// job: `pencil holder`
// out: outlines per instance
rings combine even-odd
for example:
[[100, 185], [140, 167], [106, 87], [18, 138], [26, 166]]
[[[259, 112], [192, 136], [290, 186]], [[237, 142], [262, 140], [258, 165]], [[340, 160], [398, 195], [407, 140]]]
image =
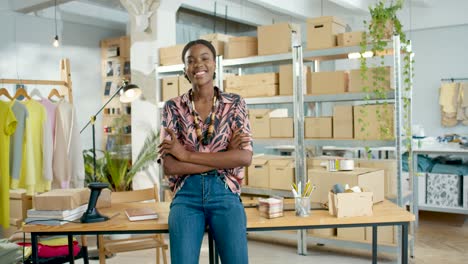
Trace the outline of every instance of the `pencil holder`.
[[296, 216], [302, 217], [306, 217], [310, 215], [310, 197], [296, 197], [295, 200], [295, 206]]

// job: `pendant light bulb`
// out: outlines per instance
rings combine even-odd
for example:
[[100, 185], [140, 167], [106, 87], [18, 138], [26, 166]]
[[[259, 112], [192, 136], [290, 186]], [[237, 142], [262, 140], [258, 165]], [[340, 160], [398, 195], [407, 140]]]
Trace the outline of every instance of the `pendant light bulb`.
[[58, 46], [59, 48], [59, 40], [58, 35], [56, 35], [53, 42], [53, 46], [57, 48]]

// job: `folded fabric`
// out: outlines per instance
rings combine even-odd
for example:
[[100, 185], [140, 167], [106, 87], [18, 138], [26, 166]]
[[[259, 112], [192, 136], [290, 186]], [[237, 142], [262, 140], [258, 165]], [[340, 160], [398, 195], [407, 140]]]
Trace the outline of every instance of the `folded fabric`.
[[468, 166], [465, 165], [461, 165], [445, 164], [438, 163], [434, 165], [430, 173], [445, 174], [464, 175], [468, 175]]
[[[68, 245], [58, 246], [51, 246], [43, 245], [40, 243], [38, 243], [38, 257], [43, 258], [49, 258], [61, 256], [67, 256], [68, 254]], [[77, 241], [73, 241], [73, 255], [75, 258], [78, 254], [80, 250], [80, 248]], [[29, 243], [18, 243], [18, 245], [30, 247], [32, 245]]]

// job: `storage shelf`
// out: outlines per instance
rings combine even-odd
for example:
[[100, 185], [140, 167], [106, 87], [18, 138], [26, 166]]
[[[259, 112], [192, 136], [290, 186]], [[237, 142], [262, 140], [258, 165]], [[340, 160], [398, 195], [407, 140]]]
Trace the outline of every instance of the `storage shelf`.
[[179, 72], [183, 72], [184, 64], [177, 64], [175, 65], [159, 66], [157, 65], [156, 64], [158, 73], [170, 73]]
[[[324, 146], [333, 146], [356, 147], [362, 147], [366, 146], [373, 147], [379, 147], [390, 146], [394, 145], [395, 141], [393, 140], [366, 140], [348, 139], [350, 140], [344, 139], [336, 139], [330, 138], [332, 139], [305, 139], [305, 145]], [[291, 138], [254, 138], [252, 143], [256, 144], [276, 146], [285, 145], [293, 145], [295, 141]]]
[[291, 96], [272, 96], [270, 97], [262, 97], [248, 98], [244, 98], [246, 103], [249, 104], [264, 104], [283, 103], [293, 103], [293, 97]]
[[467, 214], [468, 216], [468, 208], [463, 208], [445, 207], [428, 205], [418, 205], [419, 211], [426, 211], [441, 212], [450, 213], [463, 214]]
[[226, 67], [233, 66], [241, 66], [252, 64], [266, 64], [276, 62], [287, 61], [292, 60], [292, 53], [287, 53], [283, 54], [279, 54], [260, 56], [247, 57], [243, 58], [231, 59], [223, 59], [223, 61], [222, 66]]
[[293, 195], [291, 191], [283, 190], [278, 190], [266, 188], [262, 188], [246, 186], [242, 186], [241, 191], [242, 194], [258, 195], [267, 196], [275, 195], [287, 198], [293, 198]]
[[[305, 95], [304, 98], [304, 102], [327, 102], [348, 101], [360, 101], [367, 100], [365, 99], [368, 94], [369, 93], [342, 93], [340, 94], [336, 94], [314, 95]], [[387, 94], [387, 98], [385, 99], [376, 99], [375, 95], [372, 93], [370, 93], [370, 100], [393, 100], [394, 98], [394, 92], [390, 90]]]

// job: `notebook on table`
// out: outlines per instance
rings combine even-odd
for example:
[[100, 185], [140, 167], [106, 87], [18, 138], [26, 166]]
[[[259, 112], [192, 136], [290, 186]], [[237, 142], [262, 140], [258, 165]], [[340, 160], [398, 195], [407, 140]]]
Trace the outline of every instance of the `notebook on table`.
[[125, 209], [125, 212], [127, 216], [130, 221], [136, 221], [147, 220], [156, 219], [158, 218], [158, 214], [156, 213], [154, 209], [150, 208], [132, 208], [130, 209]]

